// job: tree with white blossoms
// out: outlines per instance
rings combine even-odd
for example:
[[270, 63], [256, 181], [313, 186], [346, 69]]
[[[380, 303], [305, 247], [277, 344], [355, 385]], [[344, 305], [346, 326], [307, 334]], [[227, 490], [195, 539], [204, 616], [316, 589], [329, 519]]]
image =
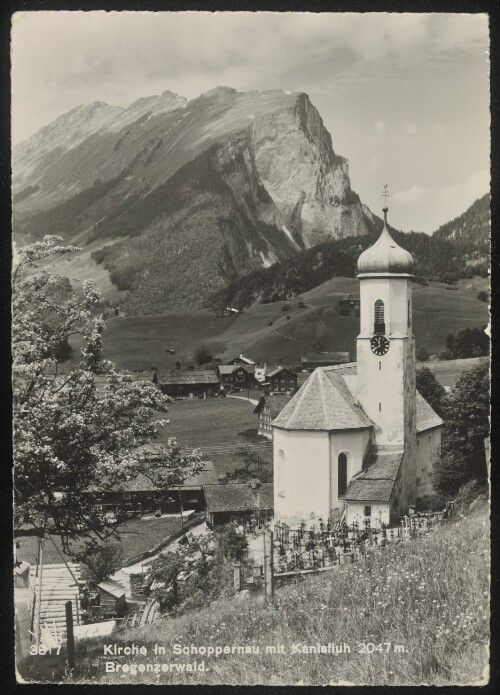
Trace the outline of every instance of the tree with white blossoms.
[[[43, 240], [22, 248], [13, 275], [12, 335], [14, 400], [14, 425], [13, 429], [14, 469], [15, 536], [56, 534], [61, 538], [64, 551], [78, 559], [94, 552], [125, 518], [119, 511], [112, 520], [96, 509], [92, 502], [105, 491], [119, 488], [140, 474], [147, 477], [160, 493], [179, 485], [202, 468], [200, 453], [183, 454], [175, 439], [170, 437], [166, 447], [154, 443], [165, 420], [155, 420], [155, 412], [166, 412], [169, 400], [153, 383], [135, 380], [131, 375], [119, 372], [112, 363], [101, 359], [102, 334], [107, 313], [103, 300], [91, 280], [83, 282], [82, 291], [60, 292], [62, 278], [43, 270], [44, 259], [77, 251], [76, 247], [62, 246], [60, 237], [46, 236]], [[62, 362], [60, 346], [70, 338], [83, 343], [81, 363]], [[103, 390], [97, 390], [96, 372], [105, 383]]]

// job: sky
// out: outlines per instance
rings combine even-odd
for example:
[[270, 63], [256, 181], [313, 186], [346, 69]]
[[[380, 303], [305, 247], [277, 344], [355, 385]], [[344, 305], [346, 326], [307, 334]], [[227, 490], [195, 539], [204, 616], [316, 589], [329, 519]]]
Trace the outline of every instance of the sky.
[[429, 232], [464, 212], [473, 201], [488, 191], [490, 179], [489, 50], [488, 16], [484, 14], [193, 12], [85, 12], [45, 11], [14, 14], [12, 30], [12, 139], [15, 144], [73, 107], [97, 100], [126, 107], [136, 99], [170, 90], [191, 99], [221, 84], [240, 90], [275, 89], [307, 92], [332, 136], [334, 151], [349, 160], [351, 186], [374, 213], [381, 215], [383, 184], [389, 184], [389, 222], [398, 229]]

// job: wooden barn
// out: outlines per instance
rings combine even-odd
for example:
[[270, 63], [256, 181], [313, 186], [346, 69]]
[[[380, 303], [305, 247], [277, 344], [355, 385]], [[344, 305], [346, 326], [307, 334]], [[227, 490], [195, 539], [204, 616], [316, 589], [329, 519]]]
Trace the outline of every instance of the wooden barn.
[[125, 597], [125, 590], [119, 583], [109, 578], [102, 581], [98, 584], [100, 605], [100, 613], [102, 617], [121, 617], [127, 612], [127, 605]]
[[240, 523], [254, 519], [260, 524], [273, 517], [273, 484], [254, 481], [249, 483], [233, 484], [208, 485], [204, 487], [206, 503], [206, 516], [208, 525], [214, 527], [233, 521]]
[[219, 377], [216, 370], [187, 370], [186, 371], [174, 370], [167, 372], [155, 372], [152, 382], [156, 383], [162, 392], [173, 398], [211, 398], [218, 394], [220, 389], [219, 384]]

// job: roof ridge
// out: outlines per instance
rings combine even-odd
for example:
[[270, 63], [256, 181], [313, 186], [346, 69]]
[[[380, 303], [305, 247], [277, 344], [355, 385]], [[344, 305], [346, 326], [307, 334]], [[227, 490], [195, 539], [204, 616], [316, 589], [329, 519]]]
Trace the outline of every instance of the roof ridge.
[[326, 377], [321, 370], [321, 377], [319, 381], [319, 384], [321, 396], [321, 401], [325, 425], [329, 425], [328, 412], [327, 414], [326, 405], [325, 382]]
[[287, 420], [286, 424], [289, 425], [291, 421], [294, 416], [296, 411], [300, 406], [305, 395], [307, 394], [311, 387], [312, 378], [315, 374], [317, 370], [314, 370], [310, 377], [302, 386], [299, 390], [296, 395], [299, 396], [297, 402], [294, 406], [292, 411]]

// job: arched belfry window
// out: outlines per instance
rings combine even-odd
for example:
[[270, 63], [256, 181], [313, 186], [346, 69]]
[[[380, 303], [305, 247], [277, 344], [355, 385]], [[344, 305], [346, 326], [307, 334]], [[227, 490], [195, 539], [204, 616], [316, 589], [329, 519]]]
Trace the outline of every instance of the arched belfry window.
[[347, 457], [345, 453], [340, 453], [338, 457], [338, 498], [344, 495], [347, 489]]
[[375, 301], [374, 310], [374, 333], [385, 333], [384, 302], [379, 299]]

